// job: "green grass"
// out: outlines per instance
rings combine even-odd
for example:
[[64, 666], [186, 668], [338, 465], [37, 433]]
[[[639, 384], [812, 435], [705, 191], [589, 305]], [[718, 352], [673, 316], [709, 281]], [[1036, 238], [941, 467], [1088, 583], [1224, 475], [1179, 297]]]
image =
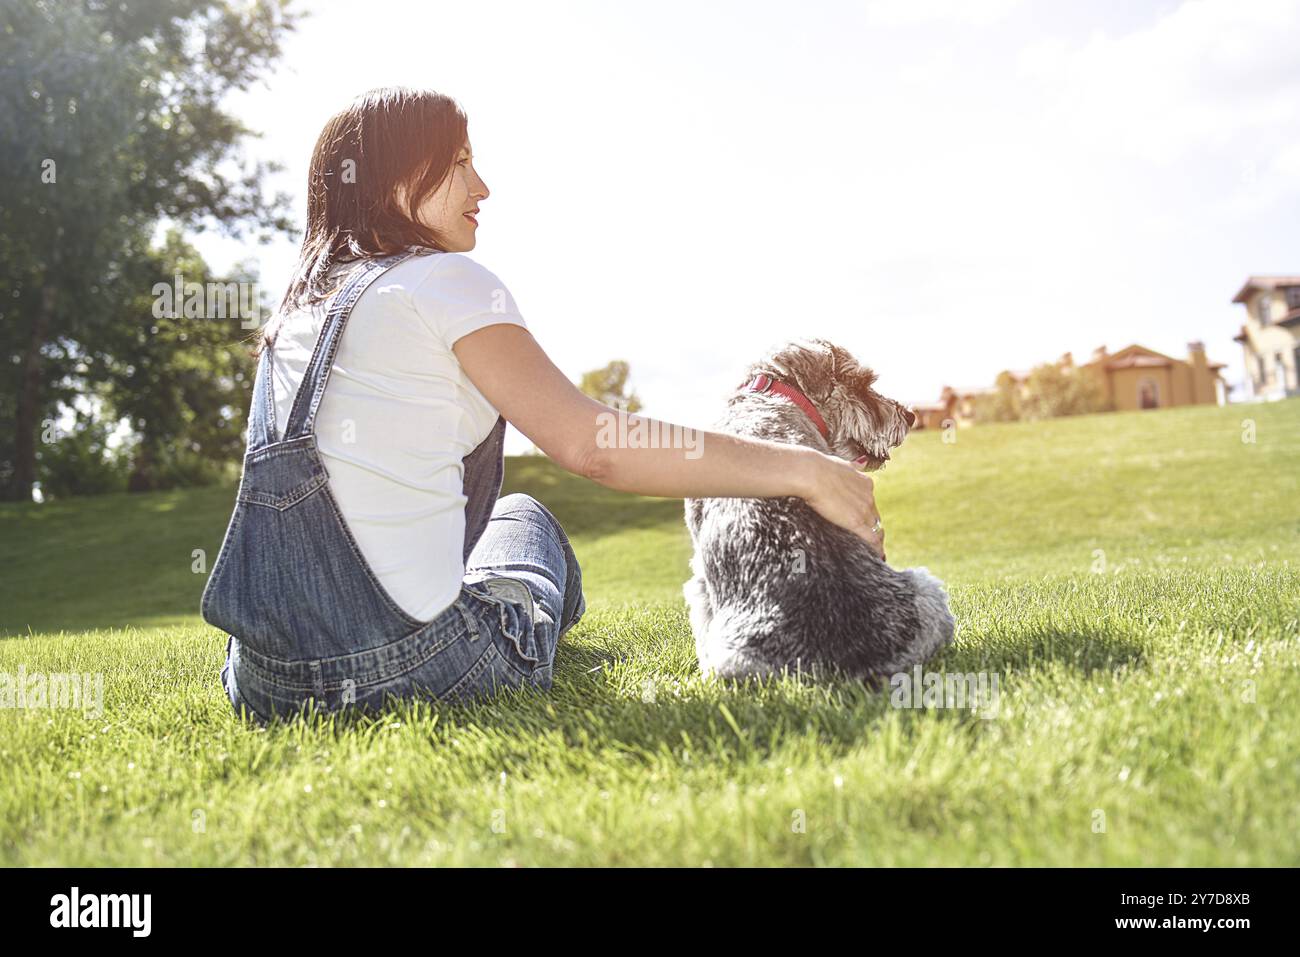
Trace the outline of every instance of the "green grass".
[[[413, 704], [378, 719], [320, 717], [259, 730], [237, 723], [216, 681], [225, 641], [195, 615], [205, 575], [192, 572], [194, 548], [214, 559], [233, 498], [229, 487], [0, 509], [0, 672], [102, 672], [105, 710], [98, 718], [67, 709], [0, 710], [0, 863], [80, 865], [301, 864], [783, 864], [1300, 865], [1300, 400], [1267, 405], [1108, 415], [963, 430], [948, 444], [938, 432], [912, 435], [876, 482], [894, 566], [925, 565], [948, 582], [959, 627], [957, 642], [931, 669], [999, 675], [997, 717], [947, 708], [903, 709], [847, 683], [705, 681], [698, 674], [680, 590], [690, 552], [678, 502], [622, 496], [560, 473], [543, 460], [510, 459], [506, 488], [531, 492], [553, 509], [570, 532], [586, 578], [589, 614], [561, 644], [552, 693], [527, 690], [475, 705]], [[1242, 442], [1245, 418], [1255, 421], [1256, 442]]]

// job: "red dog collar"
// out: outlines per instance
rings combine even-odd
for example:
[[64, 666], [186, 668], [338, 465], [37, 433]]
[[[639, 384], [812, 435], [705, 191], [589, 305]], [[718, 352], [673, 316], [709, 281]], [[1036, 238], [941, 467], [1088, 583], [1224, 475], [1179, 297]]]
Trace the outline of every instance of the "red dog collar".
[[816, 426], [825, 440], [830, 441], [829, 431], [821, 415], [807, 397], [799, 390], [785, 383], [778, 381], [767, 375], [759, 374], [745, 386], [745, 390], [761, 393], [775, 393], [790, 399], [804, 411]]

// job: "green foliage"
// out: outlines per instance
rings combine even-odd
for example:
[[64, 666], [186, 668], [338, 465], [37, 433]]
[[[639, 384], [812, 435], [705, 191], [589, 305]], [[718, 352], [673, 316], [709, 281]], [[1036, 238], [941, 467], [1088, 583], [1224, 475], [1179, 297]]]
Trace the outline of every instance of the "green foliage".
[[58, 409], [58, 386], [72, 370], [84, 376], [97, 368], [73, 369], [82, 356], [102, 354], [113, 327], [141, 295], [140, 266], [151, 258], [149, 239], [159, 222], [262, 234], [289, 228], [285, 196], [265, 197], [259, 183], [270, 167], [241, 163], [240, 147], [248, 131], [220, 106], [225, 95], [256, 83], [279, 54], [281, 38], [294, 22], [279, 0], [236, 5], [203, 0], [142, 0], [127, 4], [32, 2], [0, 6], [0, 204], [0, 392], [13, 398], [0, 406], [12, 424], [12, 439], [0, 444], [0, 496], [26, 501], [37, 476], [38, 423]]
[[1021, 418], [1032, 420], [1104, 411], [1106, 405], [1104, 393], [1100, 380], [1091, 371], [1068, 364], [1045, 363], [1035, 368], [1028, 377]]
[[583, 373], [579, 387], [582, 392], [599, 402], [615, 408], [624, 407], [628, 413], [638, 413], [643, 406], [635, 392], [627, 392], [627, 381], [630, 370], [629, 363], [623, 360], [613, 360], [604, 367]]
[[[876, 481], [895, 567], [926, 565], [947, 581], [959, 625], [956, 644], [930, 670], [997, 673], [1001, 684], [996, 718], [956, 709], [891, 707], [888, 697], [845, 683], [711, 681], [700, 676], [680, 591], [690, 550], [679, 502], [615, 494], [535, 459], [508, 459], [506, 491], [527, 491], [554, 508], [583, 565], [589, 613], [560, 643], [551, 693], [521, 692], [477, 705], [409, 704], [375, 719], [321, 716], [260, 731], [237, 722], [217, 683], [225, 638], [195, 617], [205, 575], [195, 571], [194, 549], [204, 549], [209, 571], [233, 503], [233, 486], [0, 507], [0, 632], [23, 637], [0, 641], [0, 671], [103, 673], [104, 712], [0, 710], [0, 863], [19, 866], [598, 865], [1292, 866], [1300, 865], [1300, 832], [1295, 827], [1295, 741], [1300, 732], [1300, 523], [1291, 504], [1300, 496], [1300, 399], [1244, 408], [1207, 406], [1047, 420], [909, 437]], [[1243, 441], [1242, 416], [1252, 419], [1256, 441]]]
[[1089, 370], [1075, 366], [1071, 363], [1044, 363], [1034, 368], [1023, 383], [1007, 370], [1000, 373], [993, 392], [977, 396], [974, 403], [976, 420], [983, 422], [1033, 421], [1043, 419], [1105, 411], [1108, 407], [1101, 381]]
[[[137, 263], [140, 293], [101, 336], [104, 391], [114, 418], [126, 418], [138, 434], [131, 449], [130, 491], [146, 491], [219, 480], [242, 455], [244, 445], [242, 433], [250, 397], [254, 364], [238, 312], [241, 303], [254, 304], [255, 276], [242, 277], [225, 288], [225, 279], [213, 276], [196, 250], [172, 231], [162, 246]], [[200, 289], [204, 314], [190, 315], [172, 291], [178, 276]], [[223, 315], [208, 314], [209, 305], [220, 305]], [[206, 291], [221, 290], [221, 295], [208, 299]]]
[[126, 490], [129, 464], [121, 452], [110, 447], [111, 424], [102, 417], [79, 412], [71, 429], [56, 434], [53, 442], [43, 444], [41, 455], [41, 491], [43, 500], [47, 502], [73, 496], [99, 495]]
[[1003, 371], [998, 375], [994, 392], [978, 395], [974, 399], [974, 412], [976, 421], [985, 422], [1005, 422], [1019, 420], [1022, 416], [1021, 390], [1017, 379], [1008, 371]]

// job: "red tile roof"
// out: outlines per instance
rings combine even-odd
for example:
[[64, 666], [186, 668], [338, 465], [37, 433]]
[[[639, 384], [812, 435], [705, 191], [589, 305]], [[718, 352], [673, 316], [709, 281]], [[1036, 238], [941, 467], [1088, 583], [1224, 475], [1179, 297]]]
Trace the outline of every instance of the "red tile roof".
[[1232, 301], [1236, 303], [1245, 303], [1253, 291], [1260, 290], [1270, 290], [1287, 286], [1300, 286], [1300, 276], [1251, 276]]
[[1118, 369], [1148, 367], [1165, 367], [1172, 366], [1173, 361], [1167, 357], [1135, 354], [1116, 360], [1104, 360], [1105, 369]]

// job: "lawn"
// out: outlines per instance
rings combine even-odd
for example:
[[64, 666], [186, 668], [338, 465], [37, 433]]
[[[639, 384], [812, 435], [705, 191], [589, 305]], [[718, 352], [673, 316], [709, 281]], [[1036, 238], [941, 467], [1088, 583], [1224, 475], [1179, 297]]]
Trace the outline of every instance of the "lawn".
[[690, 551], [679, 502], [620, 495], [562, 473], [540, 458], [508, 459], [507, 490], [533, 493], [565, 523], [583, 565], [590, 611], [560, 647], [552, 692], [527, 690], [477, 705], [414, 704], [377, 719], [319, 717], [260, 730], [238, 723], [217, 683], [225, 639], [196, 616], [199, 597], [233, 502], [230, 487], [0, 508], [0, 673], [102, 673], [103, 713], [33, 708], [0, 710], [0, 865], [1300, 865], [1300, 399], [1273, 404], [1090, 416], [910, 437], [876, 481], [894, 566], [926, 565], [948, 583], [959, 626], [956, 643], [931, 669], [998, 676], [999, 700], [993, 717], [956, 707], [893, 708], [887, 693], [787, 679], [737, 684], [699, 676], [680, 589]]

